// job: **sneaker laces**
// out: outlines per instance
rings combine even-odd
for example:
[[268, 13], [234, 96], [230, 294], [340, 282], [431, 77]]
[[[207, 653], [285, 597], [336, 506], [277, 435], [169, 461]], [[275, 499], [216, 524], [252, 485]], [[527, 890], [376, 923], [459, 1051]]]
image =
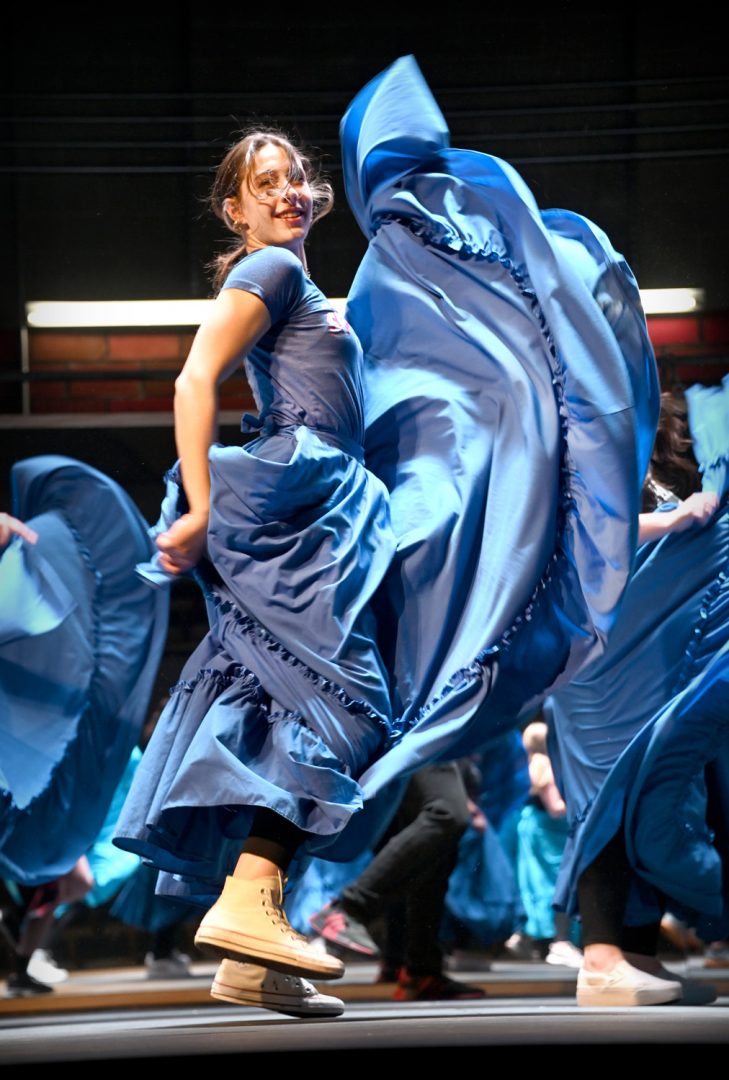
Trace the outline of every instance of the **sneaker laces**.
[[262, 903], [269, 918], [273, 919], [274, 925], [279, 926], [294, 941], [300, 944], [310, 945], [308, 939], [303, 935], [297, 932], [291, 925], [282, 906], [284, 887], [285, 882], [280, 871], [278, 871], [278, 895], [274, 897], [274, 891], [263, 888], [259, 891], [263, 897]]

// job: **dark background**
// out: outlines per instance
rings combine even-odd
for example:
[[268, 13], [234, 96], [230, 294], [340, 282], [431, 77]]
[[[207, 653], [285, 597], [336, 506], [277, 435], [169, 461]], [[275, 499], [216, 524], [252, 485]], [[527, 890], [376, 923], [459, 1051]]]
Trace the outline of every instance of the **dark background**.
[[643, 287], [690, 285], [706, 288], [709, 309], [729, 308], [725, 214], [729, 83], [724, 34], [708, 20], [685, 26], [640, 4], [600, 6], [556, 3], [531, 16], [519, 5], [487, 5], [478, 16], [444, 4], [442, 16], [393, 17], [389, 26], [375, 12], [272, 5], [214, 7], [200, 3], [100, 6], [92, 16], [67, 7], [43, 16], [30, 7], [9, 18], [0, 66], [3, 105], [0, 212], [4, 283], [0, 297], [0, 326], [14, 325], [26, 300], [189, 297], [209, 294], [205, 265], [225, 236], [204, 205], [212, 168], [241, 125], [274, 120], [319, 148], [338, 191], [338, 209], [312, 235], [309, 258], [316, 281], [328, 294], [344, 295], [364, 245], [342, 198], [337, 141], [338, 120], [356, 90], [400, 54], [415, 53], [451, 127], [453, 144], [496, 153], [518, 165], [542, 206], [565, 206], [598, 221], [628, 258]]
[[[542, 206], [565, 206], [596, 220], [628, 258], [643, 287], [690, 285], [705, 288], [709, 311], [729, 311], [726, 197], [729, 118], [729, 71], [724, 33], [709, 20], [678, 24], [639, 3], [593, 7], [565, 1], [528, 14], [520, 5], [485, 6], [478, 15], [444, 4], [442, 16], [392, 17], [387, 24], [376, 11], [281, 5], [134, 4], [83, 13], [73, 7], [41, 14], [29, 5], [7, 16], [0, 49], [0, 242], [2, 274], [0, 317], [6, 371], [19, 363], [19, 338], [27, 299], [199, 298], [211, 292], [205, 264], [226, 242], [226, 233], [205, 206], [213, 168], [242, 125], [275, 122], [318, 149], [337, 190], [337, 209], [313, 231], [308, 255], [314, 278], [329, 295], [344, 295], [365, 245], [342, 196], [337, 124], [354, 92], [401, 54], [415, 53], [451, 127], [453, 144], [499, 154], [518, 166]], [[0, 505], [7, 505], [7, 468], [13, 459], [40, 452], [62, 452], [85, 459], [110, 473], [131, 492], [149, 518], [155, 514], [162, 472], [175, 453], [171, 428], [148, 416], [127, 428], [85, 421], [62, 429], [40, 419], [34, 428], [13, 422], [0, 435]]]

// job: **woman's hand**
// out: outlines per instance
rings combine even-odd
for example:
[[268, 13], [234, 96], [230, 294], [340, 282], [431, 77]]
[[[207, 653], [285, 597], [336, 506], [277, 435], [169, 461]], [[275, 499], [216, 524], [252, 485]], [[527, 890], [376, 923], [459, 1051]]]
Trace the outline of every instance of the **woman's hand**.
[[16, 535], [20, 536], [29, 543], [33, 544], [37, 543], [38, 535], [36, 532], [21, 521], [6, 513], [0, 513], [0, 550], [4, 548], [9, 542], [12, 536]]
[[678, 504], [675, 510], [639, 515], [639, 544], [658, 540], [669, 533], [682, 532], [694, 527], [704, 527], [712, 518], [719, 506], [719, 498], [715, 492], [697, 492]]
[[190, 512], [177, 519], [167, 532], [160, 534], [155, 541], [160, 553], [160, 566], [169, 573], [181, 574], [197, 565], [205, 551], [208, 521], [207, 514]]

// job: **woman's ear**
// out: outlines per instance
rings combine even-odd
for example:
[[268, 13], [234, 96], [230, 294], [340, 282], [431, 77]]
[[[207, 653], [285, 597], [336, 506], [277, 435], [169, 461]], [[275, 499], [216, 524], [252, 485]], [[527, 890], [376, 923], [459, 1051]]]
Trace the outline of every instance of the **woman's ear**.
[[246, 225], [242, 218], [238, 200], [232, 197], [224, 199], [223, 206], [223, 212], [226, 223], [230, 228], [237, 232], [242, 232]]

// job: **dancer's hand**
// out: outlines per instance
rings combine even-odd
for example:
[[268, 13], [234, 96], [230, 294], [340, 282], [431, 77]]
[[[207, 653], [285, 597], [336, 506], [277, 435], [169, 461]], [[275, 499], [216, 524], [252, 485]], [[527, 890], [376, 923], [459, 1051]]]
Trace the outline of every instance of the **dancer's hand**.
[[0, 513], [0, 549], [3, 549], [9, 542], [12, 536], [16, 535], [20, 536], [29, 543], [34, 544], [37, 542], [38, 534], [24, 523], [17, 519], [6, 513]]
[[673, 513], [676, 517], [674, 526], [671, 531], [678, 532], [685, 531], [695, 525], [702, 527], [707, 524], [716, 511], [719, 505], [719, 499], [717, 494], [713, 492], [698, 492], [681, 502]]
[[163, 570], [174, 574], [180, 574], [196, 566], [205, 551], [208, 521], [208, 515], [190, 512], [177, 519], [169, 529], [157, 537], [156, 544], [161, 554], [159, 562]]
[[675, 510], [639, 515], [639, 544], [659, 540], [669, 533], [682, 532], [694, 527], [705, 527], [717, 511], [719, 504], [718, 494], [711, 492], [698, 492], [679, 503]]

